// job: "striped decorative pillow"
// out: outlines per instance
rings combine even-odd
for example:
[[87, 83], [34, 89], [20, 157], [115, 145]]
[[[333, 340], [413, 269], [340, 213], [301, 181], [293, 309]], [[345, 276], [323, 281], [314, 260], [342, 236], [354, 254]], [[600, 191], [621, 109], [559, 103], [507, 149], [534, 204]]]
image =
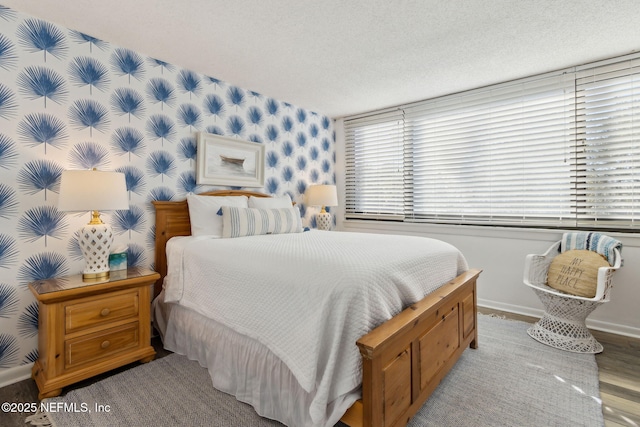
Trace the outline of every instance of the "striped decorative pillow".
[[231, 238], [256, 235], [292, 233], [298, 233], [303, 231], [299, 209], [296, 207], [273, 209], [243, 208], [228, 206], [222, 206], [223, 226], [223, 238]]

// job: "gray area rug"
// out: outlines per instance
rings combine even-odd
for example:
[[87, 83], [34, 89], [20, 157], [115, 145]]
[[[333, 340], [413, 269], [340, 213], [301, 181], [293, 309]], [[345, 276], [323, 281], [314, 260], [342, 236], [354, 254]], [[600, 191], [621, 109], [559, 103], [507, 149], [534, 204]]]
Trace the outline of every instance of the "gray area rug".
[[[479, 349], [473, 350], [467, 349], [453, 369], [410, 423], [410, 427], [425, 426], [563, 426], [603, 426], [600, 398], [597, 367], [594, 356], [566, 352], [545, 346], [526, 335], [527, 323], [479, 315]], [[213, 389], [207, 370], [179, 355], [173, 354], [147, 364], [138, 366], [81, 389], [74, 390], [63, 396], [48, 400], [66, 403], [68, 408], [77, 407], [79, 412], [64, 411], [47, 413], [52, 426], [213, 426], [226, 427], [249, 426], [276, 426], [282, 424], [258, 417], [251, 407], [238, 401], [233, 397]], [[95, 412], [96, 405], [109, 405], [108, 412]], [[81, 412], [83, 403], [91, 411]]]

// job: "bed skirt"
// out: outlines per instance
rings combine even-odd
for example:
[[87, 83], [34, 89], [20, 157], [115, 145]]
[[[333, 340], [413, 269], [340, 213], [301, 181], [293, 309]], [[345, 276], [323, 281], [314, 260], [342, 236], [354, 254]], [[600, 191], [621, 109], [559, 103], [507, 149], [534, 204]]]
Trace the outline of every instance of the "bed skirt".
[[325, 420], [319, 424], [314, 424], [309, 415], [309, 407], [315, 395], [303, 389], [286, 365], [265, 346], [259, 342], [236, 332], [198, 313], [175, 304], [163, 302], [163, 292], [154, 300], [153, 307], [154, 325], [161, 335], [165, 349], [183, 355], [208, 369], [214, 388], [233, 395], [240, 401], [251, 405], [260, 416], [277, 420], [288, 426], [334, 426], [340, 419], [344, 413], [362, 394], [359, 388], [339, 397], [327, 406]]

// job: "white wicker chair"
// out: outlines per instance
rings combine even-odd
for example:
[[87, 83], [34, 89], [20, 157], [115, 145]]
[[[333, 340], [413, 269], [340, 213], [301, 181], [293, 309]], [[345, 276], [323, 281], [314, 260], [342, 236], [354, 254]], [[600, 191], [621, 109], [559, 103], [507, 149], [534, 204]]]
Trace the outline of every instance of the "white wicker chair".
[[542, 255], [531, 254], [526, 257], [524, 275], [524, 283], [533, 289], [545, 307], [544, 316], [526, 331], [530, 336], [540, 342], [559, 349], [580, 353], [600, 353], [603, 349], [602, 345], [596, 340], [586, 326], [586, 317], [600, 305], [609, 301], [612, 284], [613, 273], [621, 266], [621, 257], [618, 249], [614, 249], [615, 253], [615, 265], [611, 267], [602, 267], [598, 270], [596, 294], [593, 298], [580, 297], [560, 292], [546, 285], [548, 269], [554, 257], [559, 254], [560, 240], [553, 245]]

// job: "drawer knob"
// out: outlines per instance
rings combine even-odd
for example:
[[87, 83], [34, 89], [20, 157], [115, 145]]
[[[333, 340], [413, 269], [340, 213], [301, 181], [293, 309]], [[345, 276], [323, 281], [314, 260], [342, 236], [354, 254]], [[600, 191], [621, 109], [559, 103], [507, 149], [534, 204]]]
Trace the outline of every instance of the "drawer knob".
[[105, 317], [109, 315], [110, 314], [110, 310], [109, 308], [105, 308], [100, 312], [101, 316]]
[[102, 349], [106, 349], [110, 345], [110, 341], [108, 340], [106, 340], [101, 343], [101, 347]]

